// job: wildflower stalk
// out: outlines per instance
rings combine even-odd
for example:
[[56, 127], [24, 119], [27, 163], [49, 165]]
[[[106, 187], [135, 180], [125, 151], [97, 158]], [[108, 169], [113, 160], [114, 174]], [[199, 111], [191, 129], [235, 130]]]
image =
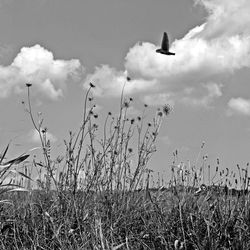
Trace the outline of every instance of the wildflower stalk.
[[116, 125], [116, 130], [115, 128], [116, 134], [116, 138], [113, 147], [112, 151], [112, 155], [110, 167], [109, 180], [110, 191], [112, 194], [113, 190], [113, 183], [112, 185], [113, 179], [113, 174], [115, 163], [117, 156], [118, 151], [117, 146], [118, 148], [118, 142], [120, 135], [121, 123], [121, 119], [123, 110], [123, 106], [122, 104], [123, 102], [124, 90], [126, 83], [126, 81], [123, 85], [121, 94], [120, 103], [120, 110], [118, 119]]
[[[51, 179], [52, 178], [53, 181], [57, 189], [57, 183], [53, 173], [53, 171], [51, 167], [51, 163], [49, 154], [47, 150], [46, 130], [43, 137], [42, 134], [41, 128], [43, 120], [38, 123], [40, 124], [37, 125], [34, 119], [31, 102], [30, 93], [30, 87], [33, 85], [29, 83], [26, 84], [28, 91], [28, 109], [26, 110], [30, 116], [32, 123], [35, 129], [39, 135], [40, 141], [42, 145], [44, 159], [47, 172], [47, 173]], [[49, 191], [49, 187], [47, 187], [47, 192]], [[49, 180], [47, 180], [47, 184], [49, 184]]]
[[78, 152], [76, 158], [76, 169], [78, 169], [79, 162], [80, 158], [80, 155], [82, 150], [84, 135], [85, 129], [85, 125], [87, 122], [86, 117], [87, 101], [88, 96], [91, 89], [93, 85], [89, 85], [91, 86], [89, 87], [85, 96], [85, 99], [83, 111], [83, 121], [81, 127], [77, 136], [74, 144], [73, 149], [74, 150], [76, 144], [81, 133], [81, 139], [80, 139]]

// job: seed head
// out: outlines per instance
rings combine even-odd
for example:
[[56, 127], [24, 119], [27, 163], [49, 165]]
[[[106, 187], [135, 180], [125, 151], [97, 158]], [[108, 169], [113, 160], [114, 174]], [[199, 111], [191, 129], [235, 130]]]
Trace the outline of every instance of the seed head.
[[129, 102], [125, 101], [124, 103], [124, 107], [127, 108], [129, 107]]
[[40, 132], [45, 133], [47, 132], [47, 128], [46, 127]]
[[160, 110], [158, 113], [158, 116], [162, 117], [163, 115], [163, 114]]
[[26, 85], [28, 88], [32, 86], [32, 84], [30, 83], [26, 83]]
[[172, 107], [168, 104], [167, 104], [163, 106], [163, 112], [166, 116], [169, 115], [172, 110]]
[[95, 88], [95, 85], [90, 82], [89, 85], [91, 88]]

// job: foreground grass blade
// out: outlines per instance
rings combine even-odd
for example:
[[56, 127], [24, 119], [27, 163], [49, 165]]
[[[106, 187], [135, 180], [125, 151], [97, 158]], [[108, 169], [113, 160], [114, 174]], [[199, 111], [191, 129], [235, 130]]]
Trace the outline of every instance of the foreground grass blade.
[[20, 175], [25, 178], [30, 180], [32, 181], [34, 180], [27, 175], [22, 172], [15, 170], [10, 170], [10, 172], [19, 174]]
[[2, 156], [1, 154], [0, 165], [3, 160], [4, 159], [9, 147], [9, 144], [8, 144], [3, 154]]
[[3, 164], [4, 165], [8, 165], [19, 164], [24, 161], [30, 156], [28, 155], [24, 155], [19, 157], [18, 157]]
[[0, 165], [0, 172], [3, 171], [9, 167], [9, 166], [4, 165]]
[[20, 192], [29, 192], [29, 190], [25, 188], [20, 187], [18, 188], [11, 189], [5, 192], [17, 192], [15, 191]]
[[12, 205], [12, 202], [9, 200], [2, 200], [1, 199], [0, 204], [8, 204]]
[[112, 247], [112, 250], [117, 250], [121, 248], [125, 243], [122, 243], [114, 247]]

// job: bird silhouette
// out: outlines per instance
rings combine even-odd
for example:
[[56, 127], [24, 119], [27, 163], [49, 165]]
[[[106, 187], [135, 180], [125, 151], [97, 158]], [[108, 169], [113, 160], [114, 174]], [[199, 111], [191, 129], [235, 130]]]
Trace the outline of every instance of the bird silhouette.
[[175, 55], [175, 53], [169, 51], [169, 41], [168, 36], [166, 32], [164, 32], [162, 41], [161, 48], [156, 50], [157, 53], [159, 53], [167, 55]]

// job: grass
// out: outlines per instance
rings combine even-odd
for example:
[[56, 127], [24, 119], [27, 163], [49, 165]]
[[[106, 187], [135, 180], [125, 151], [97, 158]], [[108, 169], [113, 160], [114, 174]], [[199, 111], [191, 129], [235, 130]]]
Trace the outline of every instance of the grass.
[[[198, 158], [194, 167], [178, 162], [178, 151], [174, 153], [171, 179], [168, 185], [162, 186], [160, 176], [154, 186], [150, 180], [151, 170], [146, 167], [152, 155], [156, 150], [156, 143], [162, 121], [171, 111], [167, 105], [156, 111], [155, 116], [150, 122], [146, 123], [145, 116], [147, 108], [146, 104], [141, 116], [131, 119], [127, 112], [133, 100], [121, 94], [119, 115], [113, 117], [110, 111], [101, 130], [97, 124], [98, 115], [90, 93], [95, 86], [91, 83], [85, 97], [83, 111], [83, 119], [79, 130], [75, 133], [70, 132], [69, 140], [65, 142], [65, 156], [52, 159], [50, 142], [47, 137], [47, 129], [43, 127], [43, 121], [40, 116], [37, 122], [34, 118], [30, 97], [31, 84], [27, 84], [28, 100], [26, 110], [40, 138], [43, 157], [41, 161], [35, 159], [27, 161], [29, 154], [22, 155], [10, 161], [6, 161], [8, 145], [1, 156], [0, 165], [0, 221], [1, 225], [0, 242], [0, 249], [113, 249], [250, 249], [250, 218], [248, 165], [245, 169], [238, 168], [239, 179], [227, 169], [221, 171], [218, 159], [215, 174], [211, 174], [210, 166], [205, 167], [206, 156], [198, 168]], [[32, 180], [31, 168], [37, 169], [38, 179]], [[15, 179], [8, 176], [12, 173], [16, 173]], [[202, 143], [200, 157], [204, 145]]]

